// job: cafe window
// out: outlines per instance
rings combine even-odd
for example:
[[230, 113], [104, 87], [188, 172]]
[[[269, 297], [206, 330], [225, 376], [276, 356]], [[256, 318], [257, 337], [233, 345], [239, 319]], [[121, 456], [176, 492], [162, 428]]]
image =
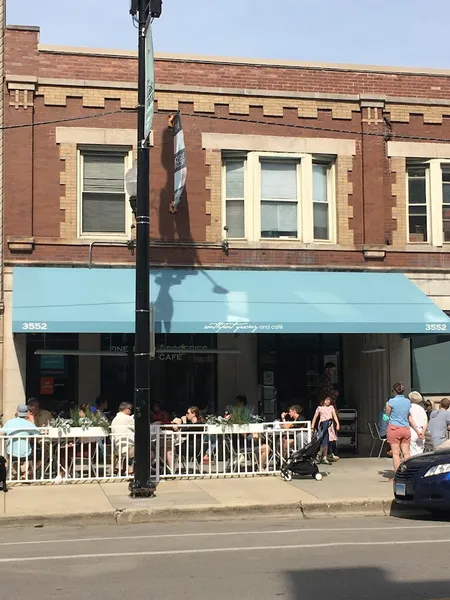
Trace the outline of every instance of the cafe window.
[[[194, 405], [209, 413], [217, 412], [216, 375], [216, 356], [206, 351], [216, 349], [216, 336], [207, 334], [156, 334], [155, 344], [158, 351], [155, 357], [150, 363], [151, 400], [161, 402], [170, 414], [183, 415], [189, 406]], [[101, 357], [101, 390], [108, 398], [112, 410], [115, 410], [121, 401], [133, 402], [134, 384], [134, 359], [133, 354], [134, 336], [122, 334], [101, 335], [101, 350], [118, 353], [117, 357], [113, 356]], [[183, 353], [187, 349], [195, 353]], [[126, 356], [118, 355], [127, 352]]]
[[33, 397], [39, 400], [43, 409], [48, 410], [57, 415], [61, 413], [68, 415], [71, 407], [77, 404], [78, 382], [78, 358], [74, 356], [47, 354], [36, 354], [36, 350], [78, 350], [78, 334], [27, 334], [26, 388], [26, 394], [27, 398]]

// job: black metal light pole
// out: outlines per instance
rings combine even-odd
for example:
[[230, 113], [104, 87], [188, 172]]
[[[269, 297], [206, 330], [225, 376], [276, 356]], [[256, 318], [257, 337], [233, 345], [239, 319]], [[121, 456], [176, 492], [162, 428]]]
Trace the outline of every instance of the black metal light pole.
[[[136, 279], [135, 302], [135, 350], [134, 354], [135, 374], [134, 404], [135, 410], [135, 472], [134, 479], [130, 484], [130, 496], [135, 497], [148, 497], [154, 495], [155, 483], [151, 478], [150, 415], [150, 294], [149, 261], [150, 224], [149, 213], [150, 183], [150, 164], [149, 149], [145, 134], [146, 68], [146, 24], [150, 14], [153, 10], [152, 0], [131, 0], [131, 12], [138, 22], [138, 65], [137, 174], [136, 223]], [[161, 6], [161, 1], [157, 0], [155, 4]]]

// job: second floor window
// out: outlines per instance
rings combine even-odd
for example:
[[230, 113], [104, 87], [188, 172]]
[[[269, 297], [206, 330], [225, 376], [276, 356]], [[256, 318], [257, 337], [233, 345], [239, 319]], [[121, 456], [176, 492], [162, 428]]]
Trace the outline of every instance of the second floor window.
[[269, 160], [261, 160], [260, 164], [261, 172], [261, 229], [260, 234], [262, 238], [296, 238], [298, 233], [298, 174], [296, 162]]
[[407, 209], [408, 243], [426, 243], [435, 246], [441, 246], [446, 243], [450, 243], [450, 160], [433, 159], [420, 161], [410, 161], [407, 165]]
[[223, 159], [223, 186], [224, 208], [223, 215], [230, 239], [241, 239], [254, 242], [261, 240], [298, 240], [306, 243], [319, 242], [335, 242], [336, 228], [334, 186], [334, 161], [327, 157], [316, 157], [309, 155], [281, 155], [250, 152], [244, 155], [225, 155]]
[[428, 242], [428, 199], [427, 168], [424, 166], [412, 166], [408, 168], [408, 220], [409, 242]]
[[103, 236], [126, 235], [129, 229], [128, 204], [124, 186], [124, 178], [127, 164], [128, 152], [101, 150], [81, 150], [80, 155], [80, 211], [80, 222], [79, 229], [82, 236]]

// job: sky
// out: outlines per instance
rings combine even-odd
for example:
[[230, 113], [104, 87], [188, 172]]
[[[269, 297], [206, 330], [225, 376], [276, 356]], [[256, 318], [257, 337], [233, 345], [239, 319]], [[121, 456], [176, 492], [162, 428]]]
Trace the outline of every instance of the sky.
[[[164, 0], [162, 17], [153, 23], [155, 51], [165, 52], [235, 57], [281, 59], [314, 62], [329, 62], [441, 68], [450, 68], [450, 50], [448, 40], [448, 24], [450, 20], [450, 0], [333, 0]], [[128, 13], [131, 0], [7, 0], [7, 24], [38, 25], [41, 29], [41, 43], [47, 44], [117, 49], [136, 49], [136, 32]]]

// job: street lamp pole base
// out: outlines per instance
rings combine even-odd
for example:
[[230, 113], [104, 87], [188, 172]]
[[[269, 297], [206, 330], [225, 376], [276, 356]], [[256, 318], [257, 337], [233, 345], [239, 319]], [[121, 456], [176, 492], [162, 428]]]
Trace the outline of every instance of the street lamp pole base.
[[136, 481], [132, 481], [129, 485], [130, 498], [149, 498], [155, 496], [156, 486], [152, 481], [148, 481], [143, 485]]

